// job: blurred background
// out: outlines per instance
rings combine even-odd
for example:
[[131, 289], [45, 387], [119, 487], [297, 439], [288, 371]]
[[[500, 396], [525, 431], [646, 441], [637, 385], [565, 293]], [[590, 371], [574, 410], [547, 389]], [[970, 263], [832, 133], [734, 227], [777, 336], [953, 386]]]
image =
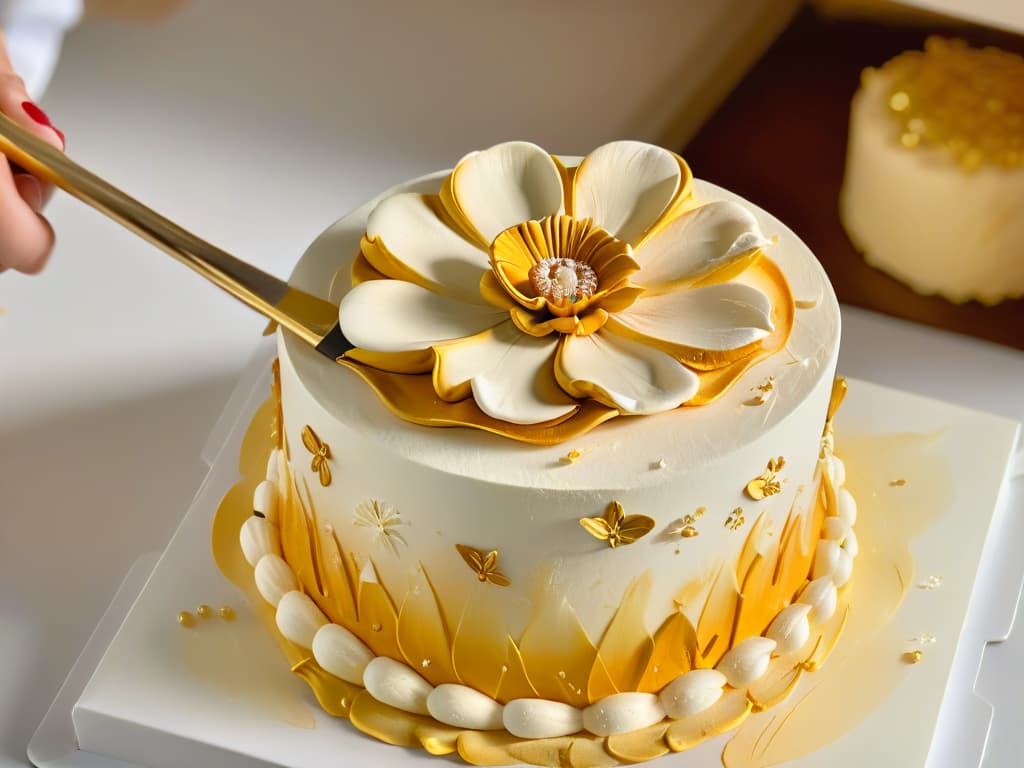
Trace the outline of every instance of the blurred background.
[[[1024, 5], [1017, 0], [932, 0], [915, 4], [827, 2], [809, 6], [794, 0], [647, 0], [631, 3], [591, 0], [505, 3], [440, 0], [431, 3], [240, 0], [143, 1], [89, 0], [82, 21], [67, 34], [52, 81], [39, 102], [67, 137], [67, 154], [155, 209], [229, 252], [284, 278], [316, 235], [350, 209], [400, 180], [451, 166], [467, 151], [509, 139], [529, 139], [556, 153], [581, 154], [615, 137], [649, 140], [683, 152], [698, 175], [747, 195], [791, 225], [824, 260], [842, 301], [883, 312], [845, 311], [842, 372], [1024, 419], [1024, 315], [1021, 300], [990, 309], [921, 298], [860, 262], [838, 228], [835, 197], [842, 172], [848, 104], [863, 66], [876, 65], [938, 30], [1021, 49]], [[199, 451], [266, 326], [261, 318], [84, 205], [59, 192], [47, 208], [59, 242], [44, 276], [0, 275], [0, 740], [0, 766], [23, 765], [27, 741], [127, 569], [141, 552], [163, 549], [205, 473]], [[951, 336], [884, 316], [896, 315], [971, 334]], [[821, 153], [794, 165], [791, 153], [810, 146]]]

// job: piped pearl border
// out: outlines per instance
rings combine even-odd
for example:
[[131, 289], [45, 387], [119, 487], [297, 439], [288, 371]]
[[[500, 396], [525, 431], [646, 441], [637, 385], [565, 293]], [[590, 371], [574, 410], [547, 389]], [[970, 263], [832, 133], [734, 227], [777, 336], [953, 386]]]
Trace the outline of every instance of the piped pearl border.
[[515, 699], [503, 705], [475, 689], [461, 684], [432, 685], [407, 665], [387, 657], [376, 657], [358, 637], [342, 626], [332, 623], [302, 589], [282, 555], [277, 523], [279, 496], [277, 483], [286, 460], [278, 448], [269, 457], [265, 480], [256, 487], [253, 499], [255, 515], [246, 520], [240, 531], [240, 544], [246, 560], [254, 567], [255, 586], [263, 598], [276, 609], [276, 625], [286, 639], [311, 651], [315, 660], [325, 671], [345, 681], [365, 688], [377, 701], [407, 712], [429, 716], [446, 725], [473, 730], [505, 730], [516, 737], [528, 739], [561, 737], [585, 731], [601, 737], [626, 733], [656, 724], [666, 718], [676, 720], [696, 715], [716, 704], [728, 686], [738, 690], [752, 685], [768, 671], [773, 658], [800, 650], [811, 636], [811, 626], [827, 622], [837, 610], [837, 590], [849, 581], [858, 547], [853, 529], [857, 514], [857, 503], [845, 487], [845, 464], [829, 451], [821, 463], [835, 490], [836, 506], [825, 519], [812, 566], [811, 579], [793, 603], [778, 613], [762, 636], [746, 638], [727, 651], [713, 669], [693, 669], [677, 677], [656, 693], [626, 692], [609, 695], [584, 708], [540, 698]]

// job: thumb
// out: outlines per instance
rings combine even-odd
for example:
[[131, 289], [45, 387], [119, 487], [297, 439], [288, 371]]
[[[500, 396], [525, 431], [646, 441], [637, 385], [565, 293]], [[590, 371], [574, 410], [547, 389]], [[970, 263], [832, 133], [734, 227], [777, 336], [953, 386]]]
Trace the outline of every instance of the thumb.
[[31, 100], [23, 80], [14, 71], [6, 52], [5, 41], [0, 31], [0, 111], [12, 119], [28, 131], [59, 149], [64, 150], [65, 141], [63, 133], [55, 127], [46, 113]]

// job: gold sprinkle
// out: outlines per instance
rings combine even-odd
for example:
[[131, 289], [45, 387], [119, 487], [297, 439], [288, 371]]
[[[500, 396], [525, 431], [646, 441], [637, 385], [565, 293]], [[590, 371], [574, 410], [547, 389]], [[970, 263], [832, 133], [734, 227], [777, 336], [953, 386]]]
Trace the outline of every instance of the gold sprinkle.
[[371, 626], [371, 630], [374, 632], [378, 632], [382, 631], [382, 625], [379, 623], [373, 623]]
[[[1024, 144], [1024, 90], [1019, 86], [1024, 79], [1024, 57], [992, 47], [971, 48], [964, 41], [931, 37], [925, 42], [925, 51], [907, 51], [887, 62], [882, 69], [890, 88], [885, 98], [899, 143], [910, 150], [922, 144], [942, 150], [967, 174], [985, 165], [1008, 168], [1020, 167], [1024, 162], [1020, 149]], [[863, 81], [868, 82], [873, 77], [865, 71]]]
[[733, 531], [738, 530], [741, 526], [745, 524], [745, 519], [743, 515], [743, 509], [737, 506], [729, 516], [725, 523], [725, 527], [726, 527]]
[[903, 654], [903, 661], [909, 664], [916, 664], [923, 660], [923, 651], [919, 650], [915, 650], [913, 651], [909, 651]]
[[699, 532], [692, 525], [687, 525], [681, 530], [680, 534], [682, 538], [692, 538], [698, 536]]
[[910, 98], [905, 91], [897, 91], [892, 93], [889, 99], [889, 108], [897, 112], [901, 112], [907, 109], [910, 105]]
[[213, 617], [213, 610], [210, 606], [205, 604], [201, 604], [197, 609], [196, 612], [199, 617], [204, 620], [209, 619]]
[[431, 663], [430, 659], [424, 658], [421, 662], [421, 667], [425, 669], [429, 667]]
[[902, 487], [907, 485], [907, 479], [897, 479], [890, 482], [890, 486], [897, 487]]
[[664, 470], [667, 466], [667, 462], [662, 458], [654, 462], [650, 466], [651, 470]]
[[218, 612], [221, 619], [228, 622], [234, 621], [236, 617], [236, 614], [233, 608], [226, 605], [221, 607]]
[[561, 462], [567, 464], [572, 464], [578, 461], [581, 457], [580, 451], [573, 449], [560, 459]]
[[177, 617], [177, 621], [180, 626], [187, 629], [196, 626], [196, 621], [195, 617], [190, 611], [181, 611]]

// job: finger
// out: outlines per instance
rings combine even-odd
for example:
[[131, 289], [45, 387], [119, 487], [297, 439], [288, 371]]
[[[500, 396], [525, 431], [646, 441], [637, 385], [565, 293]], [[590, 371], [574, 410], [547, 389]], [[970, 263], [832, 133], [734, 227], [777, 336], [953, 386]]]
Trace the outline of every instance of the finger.
[[65, 145], [63, 133], [53, 125], [48, 115], [32, 101], [28, 94], [23, 81], [14, 71], [7, 56], [3, 37], [0, 31], [0, 110], [28, 131], [59, 149], [63, 150]]
[[17, 180], [6, 162], [0, 162], [0, 267], [9, 267], [25, 273], [37, 273], [45, 266], [54, 245], [54, 233], [48, 222], [33, 209], [33, 201], [42, 207], [42, 189], [38, 180], [26, 174], [20, 174]]

